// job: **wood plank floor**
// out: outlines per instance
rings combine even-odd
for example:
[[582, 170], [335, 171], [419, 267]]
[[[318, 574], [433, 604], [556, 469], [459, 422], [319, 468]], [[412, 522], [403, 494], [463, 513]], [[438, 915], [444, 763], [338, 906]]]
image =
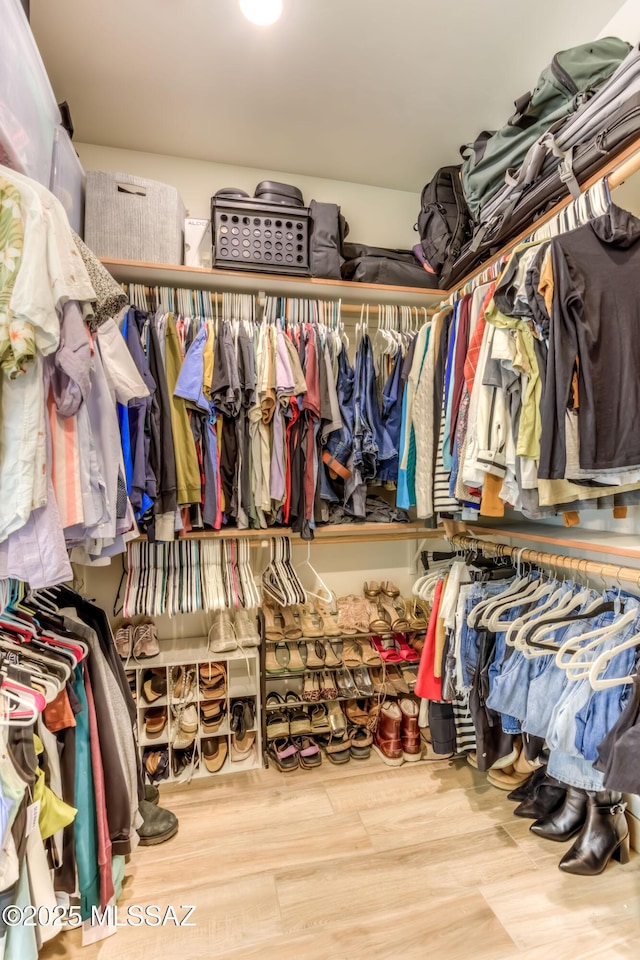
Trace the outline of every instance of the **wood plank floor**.
[[539, 840], [528, 831], [529, 822], [512, 816], [513, 804], [462, 761], [387, 767], [375, 756], [369, 761], [283, 775], [272, 769], [163, 789], [161, 801], [181, 819], [178, 836], [162, 846], [136, 850], [129, 867], [119, 915], [131, 904], [195, 905], [192, 928], [128, 927], [101, 942], [82, 949], [78, 930], [61, 935], [40, 953], [45, 960], [148, 960], [160, 957], [200, 960], [420, 960], [432, 956], [448, 960], [621, 960], [637, 958], [640, 941], [640, 862], [635, 855], [626, 867], [613, 862], [599, 878], [566, 877], [556, 865], [567, 846]]

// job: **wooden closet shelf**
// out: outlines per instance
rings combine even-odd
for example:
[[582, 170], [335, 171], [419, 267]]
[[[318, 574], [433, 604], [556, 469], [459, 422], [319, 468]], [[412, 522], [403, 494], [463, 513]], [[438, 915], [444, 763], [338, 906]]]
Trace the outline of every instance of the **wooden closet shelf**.
[[262, 291], [268, 295], [310, 299], [340, 299], [348, 303], [377, 305], [384, 304], [428, 307], [439, 303], [443, 296], [443, 291], [416, 287], [405, 287], [382, 284], [374, 284], [229, 270], [200, 268], [178, 265], [159, 264], [108, 258], [102, 258], [102, 263], [117, 281], [155, 286], [173, 286], [222, 292], [245, 293], [255, 293]]
[[[311, 544], [326, 543], [330, 544], [347, 543], [363, 543], [390, 540], [398, 541], [402, 540], [443, 539], [444, 535], [443, 531], [426, 528], [420, 523], [365, 523], [320, 526], [315, 531], [315, 537]], [[241, 530], [234, 528], [225, 528], [219, 531], [208, 530], [191, 532], [179, 538], [183, 540], [202, 539], [241, 539], [256, 542], [267, 540], [272, 537], [285, 536], [291, 538], [294, 545], [307, 543], [298, 534], [285, 527], [271, 527], [265, 530]], [[142, 535], [137, 539], [146, 540], [147, 535]]]
[[561, 526], [527, 523], [499, 526], [478, 525], [471, 523], [467, 527], [469, 536], [486, 536], [502, 540], [511, 540], [556, 547], [561, 551], [574, 550], [585, 553], [634, 559], [640, 563], [640, 540], [639, 536], [576, 528], [565, 528]]
[[[605, 162], [596, 173], [580, 184], [580, 192], [583, 193], [590, 187], [607, 175], [611, 189], [621, 185], [627, 178], [637, 172], [640, 166], [640, 136], [626, 148]], [[573, 201], [573, 197], [567, 192], [567, 196], [530, 224], [498, 251], [458, 281], [452, 289], [442, 292], [441, 296], [445, 298], [455, 293], [497, 261], [506, 255], [528, 236], [549, 221]]]

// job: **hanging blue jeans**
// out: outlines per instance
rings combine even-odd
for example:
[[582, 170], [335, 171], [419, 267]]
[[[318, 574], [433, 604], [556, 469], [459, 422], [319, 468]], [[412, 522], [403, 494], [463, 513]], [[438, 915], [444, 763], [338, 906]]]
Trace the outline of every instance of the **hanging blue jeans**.
[[[345, 348], [339, 352], [336, 388], [339, 407], [343, 425], [341, 429], [332, 432], [327, 438], [324, 448], [337, 462], [348, 469], [352, 469], [354, 437], [355, 399], [355, 373], [349, 362]], [[327, 476], [327, 466], [323, 463], [320, 478], [322, 499], [339, 503], [339, 499]]]
[[355, 393], [354, 462], [361, 470], [362, 476], [365, 481], [373, 480], [377, 476], [380, 465], [397, 455], [397, 450], [393, 445], [382, 423], [378, 404], [371, 341], [366, 333], [362, 338], [356, 356]]
[[[382, 423], [392, 444], [399, 451], [402, 415], [403, 393], [403, 383], [401, 376], [403, 361], [400, 350], [396, 355], [392, 369], [383, 390], [383, 400]], [[397, 481], [399, 466], [399, 453], [398, 453], [380, 466], [378, 477], [381, 481]]]

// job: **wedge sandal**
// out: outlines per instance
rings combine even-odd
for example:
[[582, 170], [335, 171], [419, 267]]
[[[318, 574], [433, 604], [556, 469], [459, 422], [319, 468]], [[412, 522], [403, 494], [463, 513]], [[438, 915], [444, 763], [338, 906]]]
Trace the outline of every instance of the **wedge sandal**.
[[268, 694], [266, 701], [267, 713], [266, 725], [267, 739], [271, 740], [288, 737], [290, 732], [290, 723], [289, 718], [285, 710], [285, 702], [281, 695], [275, 692]]
[[309, 735], [313, 732], [308, 708], [296, 702], [297, 698], [296, 694], [291, 691], [287, 695], [285, 701], [285, 705], [292, 704], [287, 707], [289, 730], [291, 737], [297, 736]]
[[326, 706], [325, 704], [319, 704], [311, 708], [311, 733], [314, 735], [329, 734], [331, 731], [331, 727]]

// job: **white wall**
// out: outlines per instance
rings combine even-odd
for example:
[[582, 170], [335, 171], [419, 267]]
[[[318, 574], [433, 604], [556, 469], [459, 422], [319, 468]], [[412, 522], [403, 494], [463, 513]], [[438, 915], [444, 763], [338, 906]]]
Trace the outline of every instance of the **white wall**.
[[598, 37], [616, 36], [628, 41], [630, 43], [634, 44], [640, 41], [640, 0], [627, 0], [620, 9], [601, 31]]
[[[362, 593], [364, 582], [370, 580], [389, 580], [395, 582], [405, 597], [411, 597], [411, 588], [418, 575], [413, 561], [419, 546], [419, 541], [397, 541], [389, 540], [364, 544], [333, 544], [311, 543], [310, 562], [327, 586], [339, 596]], [[114, 616], [113, 611], [122, 569], [121, 557], [116, 557], [108, 567], [85, 567], [75, 564], [76, 585], [85, 595], [96, 600], [107, 612], [114, 626], [122, 616]], [[205, 636], [211, 621], [210, 615], [200, 613], [183, 615], [173, 618], [162, 616], [157, 619], [159, 636], [163, 639]], [[251, 553], [253, 574], [258, 580], [268, 560], [268, 550], [256, 546]], [[293, 543], [293, 566], [300, 567], [307, 558], [307, 546]], [[301, 578], [304, 586], [312, 588], [313, 578], [309, 571], [301, 570]], [[443, 544], [429, 539], [425, 550], [443, 549]], [[124, 594], [123, 584], [121, 599]]]
[[304, 176], [298, 174], [227, 165], [81, 143], [74, 143], [85, 169], [134, 174], [177, 186], [191, 217], [206, 218], [210, 217], [210, 197], [220, 188], [231, 186], [241, 187], [252, 195], [258, 182], [268, 179], [295, 184], [303, 191], [306, 203], [313, 199], [338, 203], [350, 226], [349, 240], [379, 246], [409, 248], [418, 240], [413, 228], [419, 209], [419, 195], [409, 192]]

